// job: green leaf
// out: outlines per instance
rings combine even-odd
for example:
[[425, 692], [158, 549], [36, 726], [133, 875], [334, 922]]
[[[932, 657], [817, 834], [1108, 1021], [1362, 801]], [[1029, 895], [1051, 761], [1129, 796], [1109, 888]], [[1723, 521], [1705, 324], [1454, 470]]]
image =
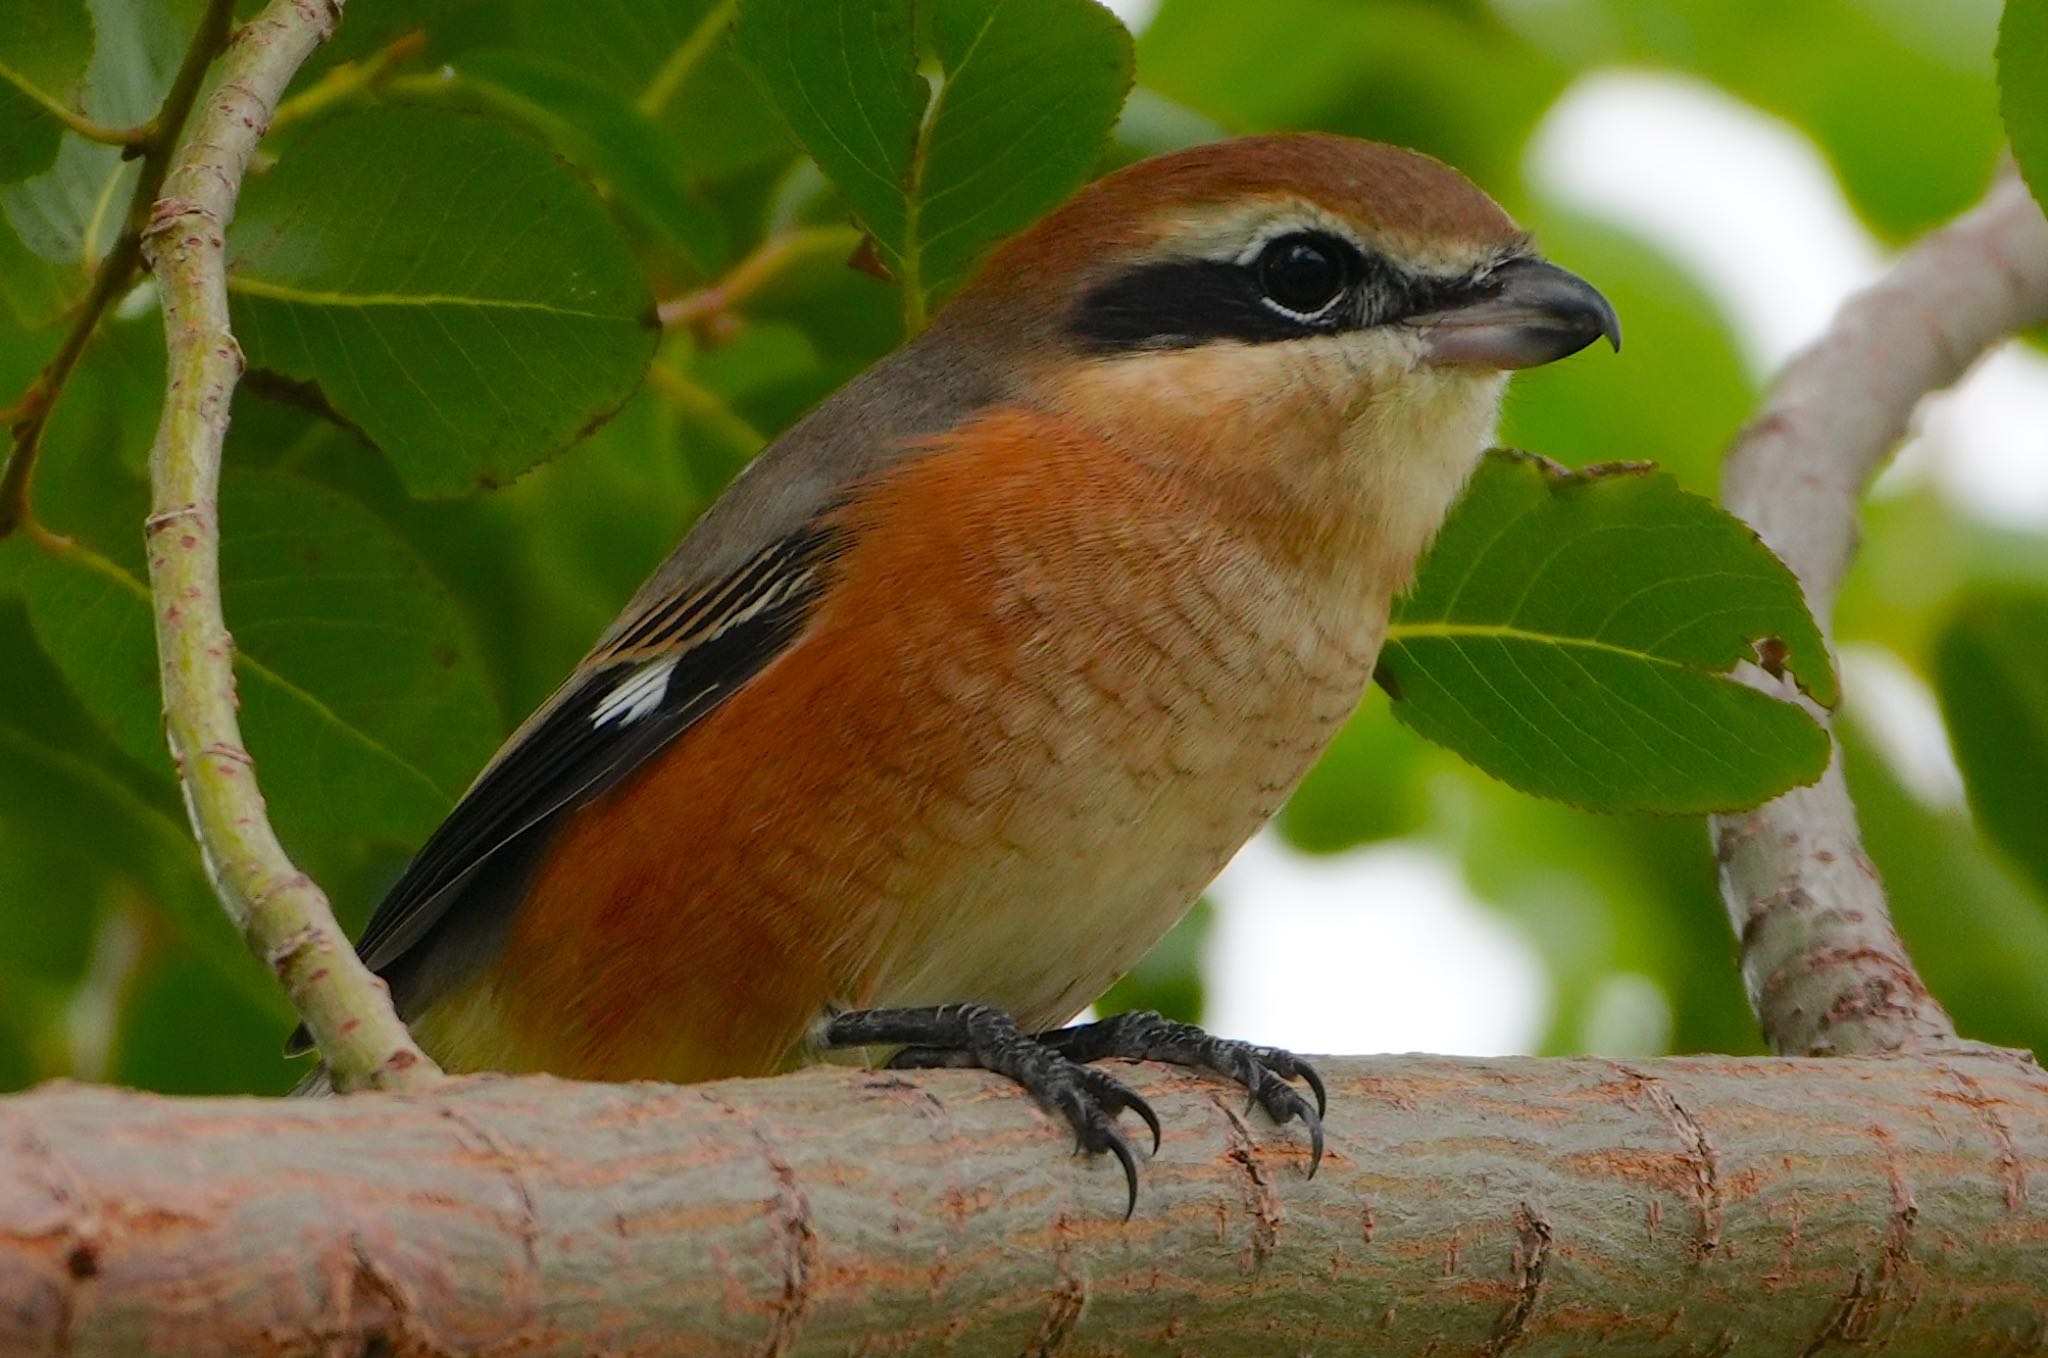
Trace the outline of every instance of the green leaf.
[[177, 1094], [285, 1094], [304, 1069], [280, 1059], [280, 1044], [291, 1018], [281, 990], [273, 984], [265, 995], [223, 987], [181, 949], [168, 949], [153, 958], [136, 979], [113, 1041], [112, 1080], [127, 1086]]
[[661, 128], [678, 168], [693, 181], [721, 178], [791, 160], [795, 153], [781, 122], [735, 52], [730, 34], [734, 0], [574, 0], [489, 0], [505, 9], [520, 49], [572, 67], [626, 96]]
[[1133, 80], [1134, 53], [1129, 31], [1095, 0], [935, 0], [930, 9], [931, 35], [946, 76], [926, 127], [923, 163], [909, 199], [914, 218], [912, 238], [923, 251], [920, 275], [929, 294], [940, 295], [967, 273], [989, 244], [1026, 226], [1086, 180], [1113, 128]]
[[90, 273], [84, 268], [65, 268], [32, 251], [0, 210], [0, 299], [4, 299], [15, 320], [24, 328], [35, 329], [51, 324], [65, 315], [86, 284]]
[[[53, 843], [15, 823], [11, 817], [0, 816], [0, 976], [0, 1005], [4, 1005], [18, 982], [57, 986], [75, 985], [88, 966], [107, 874], [94, 858], [79, 852], [76, 844]], [[8, 735], [0, 732], [0, 743], [8, 743]]]
[[95, 267], [119, 235], [140, 162], [122, 161], [118, 149], [67, 134], [62, 140], [53, 164], [41, 174], [0, 190], [0, 210], [13, 232], [34, 256], [71, 272], [72, 293], [81, 295]]
[[1699, 813], [1751, 806], [1819, 776], [1829, 759], [1829, 737], [1802, 709], [1749, 688], [1726, 673], [1768, 641], [1805, 691], [1824, 706], [1836, 701], [1834, 672], [1793, 576], [1744, 525], [1711, 502], [1681, 490], [1670, 476], [1637, 465], [1573, 473], [1524, 454], [1497, 452], [1488, 456], [1430, 552], [1412, 592], [1395, 608], [1379, 670], [1400, 720], [1519, 789], [1594, 809]]
[[[680, 430], [676, 412], [649, 384], [608, 424], [566, 454], [492, 496], [424, 502], [405, 496], [386, 467], [337, 433], [310, 449], [304, 469], [371, 508], [406, 539], [456, 595], [472, 619], [506, 711], [522, 715], [547, 697], [665, 555], [707, 499], [691, 466], [699, 455]], [[255, 451], [263, 442], [257, 420], [239, 418], [230, 434], [228, 458]], [[269, 406], [264, 423], [286, 426], [297, 413]]]
[[[55, 162], [38, 175], [0, 189], [0, 213], [30, 252], [69, 271], [73, 295], [83, 292], [93, 267], [119, 235], [140, 163], [121, 158], [121, 149], [69, 133], [60, 138]], [[79, 111], [108, 127], [135, 127], [156, 114], [203, 8], [203, 0], [88, 0], [95, 39]], [[7, 283], [11, 300], [17, 288]]]
[[904, 291], [913, 318], [963, 277], [992, 242], [1028, 224], [1084, 181], [1101, 152], [1131, 83], [1132, 47], [1127, 29], [1095, 0], [933, 0], [928, 12], [931, 35], [945, 78], [935, 99], [918, 70], [911, 0], [742, 0], [735, 39], [798, 139], [838, 185]]
[[[60, 337], [54, 329], [41, 333], [29, 328], [9, 323], [4, 311], [0, 311], [0, 391], [10, 401], [23, 392], [43, 367]], [[4, 249], [0, 249], [0, 268], [5, 268], [6, 260]], [[5, 230], [0, 226], [0, 242], [4, 242]]]
[[[19, 604], [9, 603], [0, 614], [0, 779], [0, 827], [54, 860], [90, 865], [91, 871], [65, 879], [69, 888], [31, 900], [0, 901], [0, 917], [16, 916], [15, 925], [0, 918], [0, 943], [11, 929], [34, 930], [47, 948], [55, 940], [83, 938], [95, 922], [108, 882], [120, 883], [123, 899], [153, 907], [230, 983], [274, 990], [274, 985], [249, 954], [212, 894], [174, 792], [160, 744], [143, 764], [126, 758], [93, 723], [39, 645]], [[17, 962], [28, 950], [11, 944], [0, 951]], [[0, 560], [32, 550], [9, 542]]]
[[[283, 836], [351, 834], [410, 845], [426, 835], [493, 747], [501, 727], [468, 629], [444, 589], [384, 524], [347, 499], [281, 474], [245, 473], [229, 477], [222, 494], [224, 604], [235, 637], [243, 730]], [[36, 635], [97, 720], [132, 757], [157, 766], [163, 757], [152, 615], [145, 581], [119, 562], [81, 546], [30, 564], [22, 583]]]
[[46, 169], [55, 157], [62, 127], [51, 106], [73, 107], [92, 47], [92, 22], [81, 0], [10, 0], [11, 15], [0, 21], [0, 183], [16, 181]]
[[2048, 591], [1981, 587], [1962, 597], [1934, 645], [1933, 679], [1977, 822], [1983, 833], [2031, 876], [2037, 888], [2048, 895], [2048, 666]]
[[522, 53], [488, 52], [465, 59], [449, 88], [454, 95], [472, 94], [496, 109], [529, 125], [598, 182], [601, 189], [640, 225], [678, 251], [698, 275], [710, 276], [731, 254], [722, 224], [692, 183], [654, 125], [611, 86], [574, 68]]
[[37, 1068], [34, 1051], [34, 1036], [29, 1030], [24, 1016], [11, 1011], [10, 1007], [0, 1009], [0, 1092], [14, 1092], [24, 1090], [38, 1081], [42, 1073]]
[[368, 109], [323, 120], [290, 144], [277, 168], [249, 186], [231, 240], [230, 286], [238, 335], [252, 368], [275, 375], [359, 430], [387, 454], [415, 495], [452, 495], [512, 480], [614, 413], [640, 382], [657, 338], [649, 293], [613, 222], [586, 182], [531, 137], [499, 121], [404, 105]]
[[2014, 155], [2038, 202], [2048, 206], [2048, 0], [2007, 0], [2000, 26], [1997, 50], [2001, 110]]

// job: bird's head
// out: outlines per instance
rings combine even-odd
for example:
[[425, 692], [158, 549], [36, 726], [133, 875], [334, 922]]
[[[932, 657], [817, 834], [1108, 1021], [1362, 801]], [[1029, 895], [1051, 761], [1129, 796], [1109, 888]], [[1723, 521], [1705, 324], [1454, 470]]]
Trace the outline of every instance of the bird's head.
[[1615, 312], [1590, 284], [1538, 257], [1528, 236], [1484, 193], [1453, 169], [1418, 153], [1346, 137], [1313, 134], [1241, 138], [1156, 157], [1107, 176], [994, 253], [934, 327], [977, 344], [1020, 379], [1033, 396], [1110, 435], [1169, 447], [1190, 464], [1267, 495], [1327, 508], [1393, 550], [1403, 576], [1493, 433], [1506, 372], [1566, 357], [1603, 336], [1619, 348]]

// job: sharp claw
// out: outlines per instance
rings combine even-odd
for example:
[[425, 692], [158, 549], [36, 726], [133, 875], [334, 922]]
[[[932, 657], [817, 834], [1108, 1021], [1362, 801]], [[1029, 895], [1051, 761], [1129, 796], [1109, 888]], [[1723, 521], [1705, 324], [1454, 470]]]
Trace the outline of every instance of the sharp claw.
[[1156, 1113], [1144, 1098], [1115, 1078], [1089, 1066], [1079, 1066], [1079, 1070], [1096, 1102], [1114, 1116], [1126, 1110], [1133, 1112], [1146, 1124], [1153, 1137], [1152, 1154], [1156, 1155], [1161, 1143], [1162, 1128]]
[[1150, 1130], [1153, 1142], [1151, 1153], [1155, 1157], [1160, 1149], [1162, 1131], [1161, 1124], [1156, 1114], [1147, 1101], [1133, 1093], [1129, 1095], [1128, 1108], [1140, 1116]]
[[1138, 1189], [1137, 1156], [1117, 1125], [1123, 1110], [1134, 1111], [1151, 1131], [1154, 1155], [1162, 1143], [1163, 1128], [1150, 1103], [1114, 1077], [1093, 1069], [1075, 1055], [1071, 1039], [1056, 1040], [1020, 1033], [1010, 1015], [984, 1006], [966, 1005], [911, 1009], [858, 1011], [833, 1017], [826, 1038], [833, 1045], [901, 1044], [886, 1064], [891, 1068], [977, 1067], [1005, 1075], [1032, 1096], [1043, 1110], [1068, 1124], [1076, 1137], [1076, 1153], [1113, 1153], [1125, 1174], [1127, 1190], [1126, 1221], [1134, 1215]]
[[1134, 1214], [1138, 1188], [1138, 1172], [1134, 1157], [1127, 1143], [1121, 1135], [1112, 1130], [1107, 1133], [1107, 1148], [1120, 1162], [1127, 1179], [1127, 1207], [1123, 1219], [1128, 1222]]
[[1277, 1125], [1293, 1120], [1302, 1120], [1310, 1136], [1312, 1155], [1307, 1177], [1313, 1178], [1324, 1153], [1323, 1116], [1320, 1108], [1312, 1109], [1308, 1101], [1293, 1086], [1274, 1075], [1269, 1086], [1261, 1087], [1257, 1101]]
[[1318, 1120], [1326, 1114], [1327, 1106], [1326, 1090], [1322, 1079], [1314, 1067], [1306, 1061], [1298, 1062], [1297, 1074], [1315, 1093]]
[[[947, 1006], [932, 1010], [877, 1011], [835, 1019], [835, 1042], [844, 1045], [902, 1042], [889, 1067], [979, 1066], [1006, 1074], [1073, 1129], [1079, 1154], [1113, 1153], [1126, 1176], [1126, 1222], [1134, 1215], [1138, 1189], [1137, 1154], [1119, 1128], [1121, 1112], [1133, 1111], [1148, 1128], [1155, 1156], [1163, 1141], [1162, 1123], [1148, 1101], [1117, 1079], [1090, 1068], [1088, 1062], [1110, 1056], [1157, 1060], [1205, 1069], [1241, 1084], [1247, 1093], [1246, 1109], [1259, 1106], [1277, 1125], [1299, 1118], [1309, 1134], [1311, 1154], [1307, 1175], [1313, 1179], [1325, 1154], [1324, 1118], [1329, 1103], [1323, 1079], [1313, 1066], [1288, 1051], [1215, 1038], [1199, 1029], [1150, 1014], [1134, 1014], [1052, 1034], [1022, 1035], [1007, 1014], [977, 1006]], [[1313, 1106], [1293, 1082], [1297, 1079], [1313, 1093]]]

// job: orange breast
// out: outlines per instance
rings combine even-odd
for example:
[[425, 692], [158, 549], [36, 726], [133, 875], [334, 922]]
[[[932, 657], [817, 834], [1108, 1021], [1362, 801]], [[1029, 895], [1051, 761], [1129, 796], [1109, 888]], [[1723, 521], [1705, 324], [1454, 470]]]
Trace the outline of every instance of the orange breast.
[[462, 1068], [545, 1069], [579, 1077], [696, 1080], [786, 1067], [825, 1006], [983, 999], [1018, 1009], [1027, 1022], [1058, 1022], [1137, 958], [1282, 798], [1356, 700], [1379, 637], [1376, 608], [1353, 600], [1358, 625], [1340, 626], [1264, 555], [1240, 542], [1169, 474], [1041, 417], [1008, 411], [988, 418], [882, 480], [843, 511], [852, 542], [808, 631], [754, 681], [559, 831], [492, 969], [417, 1025], [435, 1055]]

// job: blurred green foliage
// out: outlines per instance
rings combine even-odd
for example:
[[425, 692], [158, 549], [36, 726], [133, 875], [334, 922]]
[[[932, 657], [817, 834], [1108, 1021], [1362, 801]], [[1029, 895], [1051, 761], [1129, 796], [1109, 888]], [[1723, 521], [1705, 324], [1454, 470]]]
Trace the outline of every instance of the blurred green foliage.
[[[1719, 87], [1812, 137], [1869, 227], [1896, 243], [1966, 207], [1987, 181], [2001, 146], [1992, 0], [1267, 0], [1165, 0], [1134, 46], [1136, 88], [1118, 116], [1131, 50], [1089, 0], [939, 0], [891, 5], [888, 43], [865, 52], [894, 105], [877, 183], [827, 144], [851, 104], [810, 117], [747, 68], [818, 46], [827, 0], [428, 0], [412, 6], [357, 6], [295, 84], [233, 234], [236, 322], [258, 375], [237, 397], [223, 493], [225, 578], [248, 735], [282, 834], [354, 928], [495, 743], [550, 689], [695, 516], [768, 437], [898, 342], [924, 308], [848, 261], [863, 223], [886, 260], [936, 300], [978, 251], [1095, 169], [1226, 133], [1318, 127], [1412, 144], [1461, 166], [1618, 304], [1631, 341], [1619, 360], [1561, 365], [1517, 381], [1503, 439], [1576, 465], [1647, 457], [1702, 493], [1759, 392], [1712, 294], [1653, 240], [1571, 211], [1525, 171], [1533, 131], [1574, 82], [1609, 67], [1649, 68]], [[285, 1006], [213, 904], [161, 745], [142, 562], [143, 468], [162, 386], [162, 319], [144, 282], [107, 319], [52, 415], [33, 492], [43, 536], [0, 540], [0, 1089], [66, 1073], [181, 1091], [283, 1089]], [[1848, 766], [1907, 941], [1972, 1036], [2048, 1048], [2048, 883], [2037, 825], [2048, 805], [2039, 666], [2048, 537], [1976, 525], [1929, 490], [1878, 503], [1837, 620], [1842, 641], [1886, 649], [1939, 687], [1978, 816], [1924, 802], [1853, 733]], [[1341, 852], [1406, 836], [1439, 848], [1540, 953], [1554, 996], [1544, 1050], [1614, 1047], [1615, 996], [1641, 980], [1664, 997], [1670, 1025], [1620, 1045], [1757, 1049], [1698, 820], [1589, 814], [1515, 793], [1401, 726], [1374, 693], [1281, 818], [1282, 832], [1307, 852]], [[112, 128], [149, 119], [196, 21], [198, 0], [14, 0], [23, 20], [0, 25], [0, 406], [29, 388], [118, 229], [136, 163], [61, 126], [52, 103]], [[1199, 1014], [1207, 912], [1200, 909], [1104, 1002]], [[2005, 36], [2005, 108], [2040, 187], [2042, 4], [2015, 0]], [[1005, 110], [1051, 120], [1033, 134], [998, 135]], [[820, 99], [869, 100], [859, 80]], [[658, 329], [657, 299], [683, 320]]]
[[2018, 163], [2038, 201], [2048, 204], [2048, 0], [2009, 0], [2000, 27], [1998, 57], [2002, 107]]

